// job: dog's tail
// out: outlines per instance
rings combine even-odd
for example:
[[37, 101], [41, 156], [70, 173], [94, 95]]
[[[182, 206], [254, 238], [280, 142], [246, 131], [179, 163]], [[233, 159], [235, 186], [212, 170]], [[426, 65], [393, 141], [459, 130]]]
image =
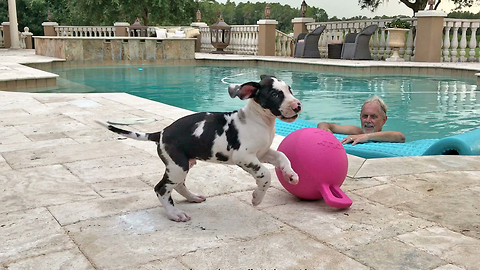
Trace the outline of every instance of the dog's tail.
[[160, 138], [160, 132], [150, 133], [145, 133], [134, 131], [130, 131], [118, 128], [112, 125], [109, 125], [105, 123], [95, 120], [96, 123], [100, 125], [105, 127], [111, 131], [121, 135], [125, 137], [137, 140], [144, 141], [153, 141], [158, 143]]

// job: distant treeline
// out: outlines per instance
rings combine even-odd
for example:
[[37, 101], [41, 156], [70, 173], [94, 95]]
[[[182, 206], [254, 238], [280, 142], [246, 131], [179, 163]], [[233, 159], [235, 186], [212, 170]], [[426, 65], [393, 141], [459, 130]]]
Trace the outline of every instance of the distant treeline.
[[[20, 29], [27, 25], [35, 35], [43, 35], [42, 21], [54, 21], [62, 25], [112, 25], [116, 22], [128, 22], [132, 24], [138, 16], [144, 25], [189, 25], [196, 20], [196, 11], [200, 10], [202, 17], [201, 21], [210, 25], [216, 22], [221, 14], [227, 24], [234, 25], [254, 25], [258, 20], [266, 18], [264, 13], [267, 2], [257, 3], [248, 2], [236, 4], [228, 0], [223, 5], [214, 0], [140, 0], [134, 1], [100, 0], [16, 0], [17, 6], [17, 15]], [[293, 31], [292, 19], [301, 16], [300, 7], [293, 7], [276, 3], [269, 3], [271, 11], [270, 18], [278, 21], [277, 29], [288, 34]], [[311, 17], [317, 22], [352, 20], [360, 20], [384, 18], [392, 18], [386, 16], [370, 18], [365, 16], [358, 16], [347, 18], [329, 17], [325, 9], [309, 6], [306, 12], [306, 17]], [[447, 15], [451, 18], [480, 19], [480, 12], [476, 14], [469, 12], [453, 12]], [[7, 1], [0, 1], [0, 22], [8, 21], [8, 10]]]

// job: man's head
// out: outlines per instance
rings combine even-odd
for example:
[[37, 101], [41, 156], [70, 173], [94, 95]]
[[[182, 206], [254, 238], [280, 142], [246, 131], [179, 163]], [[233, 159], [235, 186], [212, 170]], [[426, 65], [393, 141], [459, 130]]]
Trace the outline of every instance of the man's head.
[[387, 107], [382, 99], [377, 96], [372, 96], [371, 98], [365, 101], [362, 107], [360, 115], [361, 127], [364, 133], [369, 133], [382, 131], [381, 130], [387, 119], [386, 112], [387, 114]]

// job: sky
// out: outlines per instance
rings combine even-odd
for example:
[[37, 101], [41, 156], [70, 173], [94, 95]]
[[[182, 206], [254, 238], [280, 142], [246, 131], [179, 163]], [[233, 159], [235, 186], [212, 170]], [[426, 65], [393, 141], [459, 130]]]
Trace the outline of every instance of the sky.
[[[361, 10], [357, 0], [305, 0], [307, 4], [319, 8], [323, 8], [327, 13], [329, 17], [337, 16], [339, 19], [344, 17], [348, 18], [360, 15], [370, 17], [386, 15], [390, 16], [402, 15], [413, 16], [413, 11], [397, 0], [393, 0], [385, 1], [383, 5], [380, 5], [378, 9], [373, 13], [366, 9]], [[251, 2], [256, 2], [279, 3], [284, 5], [288, 4], [292, 7], [300, 7], [302, 0], [270, 0], [272, 1], [264, 0], [259, 1], [253, 0], [248, 0]], [[455, 7], [449, 0], [442, 0], [437, 10], [443, 10], [448, 13]], [[477, 5], [467, 10], [475, 13], [480, 12], [480, 6]], [[230, 0], [236, 3], [247, 2], [247, 0]], [[224, 3], [227, 1], [225, 0], [217, 0], [217, 2]]]

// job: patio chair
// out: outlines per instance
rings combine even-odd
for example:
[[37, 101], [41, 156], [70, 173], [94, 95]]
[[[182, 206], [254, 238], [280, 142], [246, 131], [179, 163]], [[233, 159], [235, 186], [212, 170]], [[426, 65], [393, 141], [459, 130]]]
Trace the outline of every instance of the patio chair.
[[372, 58], [369, 47], [369, 44], [371, 36], [377, 29], [378, 25], [374, 24], [366, 27], [359, 33], [348, 33], [345, 37], [344, 41], [341, 55], [341, 59], [367, 60], [371, 60]]
[[309, 33], [302, 33], [298, 35], [295, 45], [294, 57], [309, 58], [319, 58], [320, 54], [318, 48], [318, 42], [321, 34], [326, 27], [324, 26], [320, 26], [315, 29]]

